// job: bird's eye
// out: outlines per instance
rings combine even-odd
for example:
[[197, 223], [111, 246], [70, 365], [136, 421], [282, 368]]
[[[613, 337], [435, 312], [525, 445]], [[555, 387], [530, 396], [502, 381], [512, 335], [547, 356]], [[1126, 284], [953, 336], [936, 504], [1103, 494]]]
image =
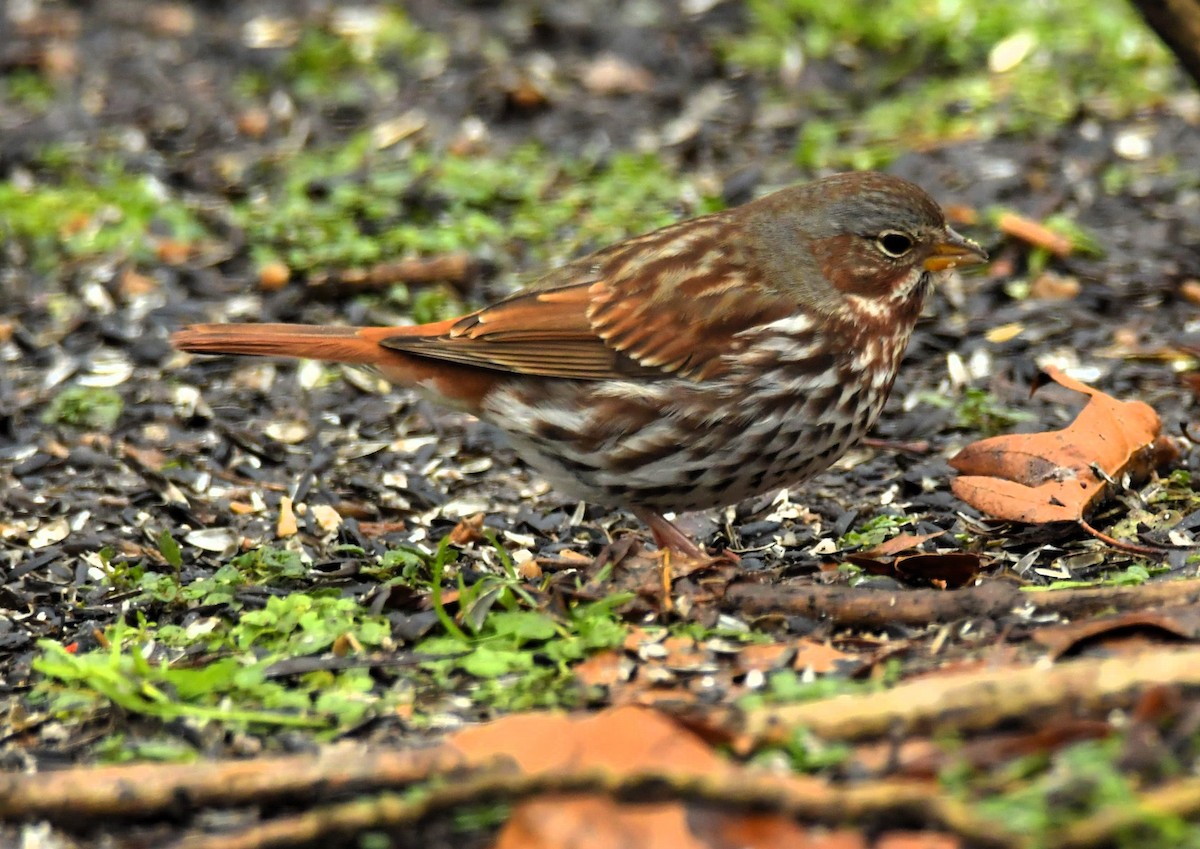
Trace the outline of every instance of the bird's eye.
[[913, 248], [914, 240], [907, 234], [895, 231], [885, 231], [876, 238], [876, 245], [883, 253], [890, 257], [897, 258], [904, 256]]

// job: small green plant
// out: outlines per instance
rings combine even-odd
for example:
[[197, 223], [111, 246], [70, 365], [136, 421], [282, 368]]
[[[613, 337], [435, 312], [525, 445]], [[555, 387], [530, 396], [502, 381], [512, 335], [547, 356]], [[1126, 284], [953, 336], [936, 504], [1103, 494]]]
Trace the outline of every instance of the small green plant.
[[183, 563], [182, 553], [178, 544], [169, 531], [164, 529], [159, 535], [157, 539], [157, 545], [159, 550], [167, 564], [177, 571], [181, 570]]
[[1024, 410], [1004, 405], [990, 392], [982, 388], [968, 387], [957, 401], [945, 395], [931, 392], [921, 393], [919, 397], [922, 402], [943, 409], [953, 408], [955, 413], [955, 427], [989, 436], [1005, 432], [1018, 423], [1035, 420], [1036, 416]]
[[[398, 547], [385, 552], [377, 558], [377, 562], [363, 567], [363, 574], [382, 581], [394, 581], [413, 586], [428, 580], [428, 558], [420, 551], [414, 548]], [[346, 551], [348, 547], [340, 550]]]
[[[400, 8], [362, 6], [335, 13], [327, 26], [305, 28], [294, 45], [285, 54], [280, 69], [283, 79], [296, 97], [303, 100], [325, 98], [341, 101], [355, 101], [370, 95], [391, 95], [396, 86], [394, 70], [388, 66], [401, 65], [408, 74], [431, 72], [443, 62], [449, 50], [443, 39], [416, 26]], [[242, 89], [255, 90], [258, 86], [247, 86]]]
[[[1103, 740], [1078, 743], [1050, 753], [1027, 757], [1014, 762], [1003, 771], [1009, 780], [998, 780], [994, 772], [975, 774], [962, 765], [946, 770], [941, 777], [944, 787], [968, 801], [979, 816], [1001, 824], [1011, 834], [1019, 835], [1031, 845], [1054, 843], [1051, 837], [1071, 824], [1114, 809], [1128, 806], [1136, 796], [1136, 788], [1122, 771], [1120, 764], [1124, 742], [1119, 734]], [[1137, 834], [1126, 834], [1113, 845], [1127, 849], [1167, 849], [1175, 847], [1200, 845], [1200, 829], [1175, 815], [1146, 810], [1139, 820]], [[1176, 770], [1171, 763], [1162, 765], [1168, 773]]]
[[1183, 469], [1175, 469], [1169, 473], [1168, 480], [1172, 485], [1187, 488], [1192, 487], [1192, 476], [1189, 470]]
[[220, 645], [228, 643], [238, 650], [256, 649], [282, 657], [317, 654], [330, 648], [338, 640], [351, 635], [358, 644], [368, 648], [377, 648], [390, 643], [390, 628], [385, 618], [369, 615], [354, 599], [341, 597], [325, 591], [317, 593], [296, 593], [268, 598], [264, 609], [244, 612], [220, 639]]
[[[319, 739], [401, 699], [415, 703], [414, 721], [420, 722], [421, 693], [466, 692], [479, 703], [509, 709], [574, 703], [582, 697], [569, 666], [594, 651], [622, 644], [626, 630], [614, 610], [629, 598], [622, 594], [596, 603], [571, 605], [564, 615], [553, 616], [539, 609], [540, 592], [520, 577], [504, 550], [497, 545], [503, 571], [457, 587], [458, 617], [452, 616], [441, 596], [442, 578], [456, 555], [445, 540], [433, 557], [407, 547], [390, 551], [369, 567], [379, 579], [431, 591], [443, 631], [414, 647], [424, 662], [406, 672], [402, 684], [389, 689], [373, 678], [368, 665], [347, 667], [318, 661], [306, 672], [278, 674], [273, 671], [303, 657], [317, 659], [350, 651], [380, 654], [396, 651], [389, 621], [334, 589], [303, 589], [311, 575], [298, 553], [268, 546], [240, 554], [214, 571], [184, 581], [185, 556], [169, 531], [157, 535], [157, 548], [170, 571], [163, 574], [154, 560], [115, 561], [111, 550], [94, 558], [116, 586], [141, 591], [134, 601], [142, 611], [174, 612], [202, 608], [205, 614], [179, 622], [153, 622], [141, 611], [136, 626], [122, 624], [106, 630], [101, 647], [80, 653], [46, 640], [33, 666], [41, 678], [33, 694], [55, 717], [89, 714], [111, 705], [129, 713], [162, 719], [188, 718], [252, 730], [282, 725], [308, 729]], [[152, 744], [113, 742], [102, 754], [105, 759], [119, 760], [154, 748]], [[286, 590], [277, 594], [246, 593], [253, 586]], [[188, 757], [185, 751], [163, 750], [161, 758]]]
[[307, 576], [308, 569], [298, 552], [270, 546], [261, 546], [234, 557], [229, 564], [242, 575], [254, 580], [264, 582], [279, 579], [298, 580]]
[[1035, 586], [1021, 586], [1022, 591], [1033, 592], [1085, 588], [1131, 586], [1137, 586], [1148, 582], [1153, 575], [1169, 574], [1170, 568], [1163, 566], [1157, 566], [1142, 561], [1128, 566], [1123, 569], [1113, 569], [1104, 571], [1091, 580], [1076, 579], [1056, 580], [1043, 587]]
[[92, 752], [98, 762], [112, 764], [136, 761], [151, 761], [175, 763], [189, 763], [199, 759], [199, 754], [196, 749], [180, 739], [164, 735], [146, 739], [132, 739], [124, 733], [118, 732], [99, 740]]
[[45, 424], [63, 424], [75, 427], [107, 432], [114, 428], [123, 410], [123, 401], [120, 395], [112, 389], [77, 386], [64, 388], [56, 395], [43, 413], [41, 419]]
[[1002, 404], [989, 391], [969, 386], [964, 392], [960, 403], [956, 408], [956, 423], [958, 427], [990, 435], [997, 434], [1021, 422], [1035, 420], [1035, 416], [1029, 412]]
[[613, 611], [630, 599], [627, 594], [618, 594], [599, 602], [572, 606], [565, 617], [557, 618], [536, 609], [536, 600], [528, 593], [502, 547], [495, 543], [505, 570], [504, 575], [488, 576], [468, 587], [459, 580], [460, 625], [442, 604], [440, 587], [443, 570], [453, 556], [444, 539], [431, 564], [434, 607], [446, 634], [427, 638], [414, 647], [417, 653], [430, 657], [421, 665], [449, 687], [455, 676], [466, 675], [478, 680], [474, 698], [509, 710], [571, 703], [578, 695], [568, 665], [595, 651], [620, 645], [627, 630]]
[[902, 515], [880, 514], [866, 521], [859, 530], [848, 531], [838, 542], [839, 550], [856, 548], [868, 549], [880, 544], [898, 533], [900, 529], [911, 523], [911, 518]]
[[750, 711], [765, 705], [800, 703], [835, 697], [841, 695], [851, 695], [877, 692], [895, 684], [902, 669], [896, 660], [888, 660], [884, 668], [884, 674], [878, 679], [863, 681], [833, 676], [808, 677], [790, 669], [783, 669], [773, 672], [767, 679], [767, 686], [761, 691], [744, 696], [739, 702], [739, 708]]
[[33, 669], [45, 678], [35, 689], [34, 698], [48, 703], [52, 714], [69, 714], [107, 702], [131, 713], [166, 719], [190, 718], [240, 724], [258, 724], [321, 728], [327, 721], [309, 712], [308, 698], [265, 678], [265, 662], [225, 657], [199, 667], [174, 668], [165, 660], [153, 662], [145, 655], [145, 622], [138, 630], [119, 623], [105, 633], [108, 647], [76, 655], [53, 641], [40, 642], [41, 655], [33, 661]]
[[[118, 625], [106, 632], [101, 649], [76, 654], [51, 641], [43, 642], [34, 668], [44, 677], [35, 692], [58, 715], [112, 704], [128, 712], [165, 719], [187, 717], [241, 726], [287, 725], [318, 730], [350, 725], [391, 698], [386, 691], [377, 691], [368, 668], [323, 668], [290, 677], [274, 677], [270, 670], [280, 661], [338, 651], [348, 647], [375, 652], [395, 650], [388, 621], [334, 590], [300, 591], [299, 582], [308, 570], [297, 553], [267, 546], [243, 553], [212, 572], [187, 582], [180, 581], [184, 556], [168, 530], [157, 535], [158, 550], [172, 571], [167, 574], [148, 570], [145, 563], [114, 563], [111, 551], [96, 558], [116, 585], [142, 590], [136, 601], [150, 609], [203, 607], [215, 611], [185, 624], [158, 624], [139, 613], [138, 626]], [[254, 585], [291, 587], [290, 593], [267, 596], [261, 607], [246, 610], [245, 586]], [[186, 665], [175, 662], [185, 649], [190, 651]]]
[[798, 772], [807, 773], [820, 772], [845, 763], [854, 753], [853, 747], [843, 742], [829, 742], [821, 740], [803, 728], [796, 728], [786, 748], [793, 769]]

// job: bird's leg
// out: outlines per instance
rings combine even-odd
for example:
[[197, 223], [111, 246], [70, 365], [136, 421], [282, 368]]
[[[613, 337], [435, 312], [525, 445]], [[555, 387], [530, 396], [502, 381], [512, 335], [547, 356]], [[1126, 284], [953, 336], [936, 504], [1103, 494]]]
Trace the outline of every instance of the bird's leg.
[[672, 550], [686, 558], [696, 560], [710, 558], [706, 552], [660, 513], [649, 509], [636, 507], [631, 509], [635, 516], [650, 528], [656, 544], [663, 550]]

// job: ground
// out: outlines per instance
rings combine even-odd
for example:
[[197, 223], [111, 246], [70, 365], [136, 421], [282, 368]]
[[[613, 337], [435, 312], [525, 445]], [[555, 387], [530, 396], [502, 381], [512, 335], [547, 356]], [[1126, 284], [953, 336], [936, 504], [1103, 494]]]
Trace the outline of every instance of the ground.
[[[101, 3], [9, 2], [0, 9], [0, 696], [8, 721], [0, 754], [8, 770], [40, 771], [93, 761], [174, 760], [300, 751], [337, 739], [408, 745], [475, 721], [536, 707], [604, 708], [655, 686], [672, 698], [746, 707], [815, 697], [802, 686], [893, 685], [946, 664], [1032, 662], [1048, 651], [1035, 626], [1083, 619], [1083, 606], [1023, 619], [1011, 604], [971, 609], [979, 589], [1149, 587], [1196, 575], [1192, 551], [1200, 501], [1192, 484], [1200, 330], [1200, 95], [1130, 10], [1112, 0], [1073, 10], [1033, 3], [979, 4], [751, 2], [493, 3]], [[271, 362], [186, 357], [170, 348], [169, 333], [190, 321], [247, 320], [385, 324], [445, 317], [495, 298], [550, 267], [621, 237], [838, 169], [876, 167], [921, 183], [992, 256], [988, 266], [933, 293], [873, 440], [800, 489], [680, 521], [711, 547], [738, 550], [742, 561], [681, 574], [667, 595], [641, 526], [624, 513], [564, 500], [517, 460], [494, 429], [385, 386], [367, 372]], [[1146, 552], [1106, 546], [1072, 523], [1007, 525], [990, 520], [952, 494], [949, 457], [983, 436], [1063, 428], [1083, 402], [1061, 386], [1029, 391], [1045, 366], [1156, 410], [1175, 451], [1149, 478], [1121, 479], [1091, 525]], [[753, 590], [890, 592], [935, 611], [927, 619], [864, 615], [831, 600], [766, 609]], [[936, 555], [919, 575], [892, 566], [892, 554], [847, 560], [894, 536], [943, 533], [908, 546]], [[760, 644], [779, 648], [757, 678], [728, 665]], [[1190, 641], [1192, 632], [1175, 620], [1121, 626]], [[660, 666], [669, 683], [647, 672], [591, 675], [616, 660]], [[844, 778], [854, 769], [796, 757], [796, 768]], [[103, 821], [75, 837], [96, 846], [117, 834]], [[846, 667], [805, 654], [813, 645], [838, 652]], [[1167, 753], [1190, 770], [1190, 742]], [[435, 819], [425, 837], [443, 839], [449, 825]], [[718, 682], [698, 691], [699, 668]]]

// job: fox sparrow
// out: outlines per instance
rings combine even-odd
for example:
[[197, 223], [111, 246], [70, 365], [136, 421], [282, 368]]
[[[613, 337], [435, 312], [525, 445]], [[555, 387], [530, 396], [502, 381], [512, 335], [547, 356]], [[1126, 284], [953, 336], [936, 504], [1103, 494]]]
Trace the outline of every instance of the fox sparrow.
[[460, 318], [416, 326], [366, 328], [275, 324], [191, 326], [175, 334], [172, 342], [184, 351], [298, 357], [374, 366], [385, 378], [490, 421], [506, 433], [518, 454], [564, 492], [584, 500], [628, 508], [650, 527], [659, 546], [700, 557], [700, 548], [666, 519], [662, 512], [713, 508], [797, 483], [828, 467], [872, 427], [889, 393], [911, 332], [932, 284], [955, 266], [982, 262], [986, 253], [950, 228], [937, 204], [915, 184], [876, 172], [845, 173], [781, 190], [743, 206], [679, 223], [615, 244], [552, 271], [528, 288]]

